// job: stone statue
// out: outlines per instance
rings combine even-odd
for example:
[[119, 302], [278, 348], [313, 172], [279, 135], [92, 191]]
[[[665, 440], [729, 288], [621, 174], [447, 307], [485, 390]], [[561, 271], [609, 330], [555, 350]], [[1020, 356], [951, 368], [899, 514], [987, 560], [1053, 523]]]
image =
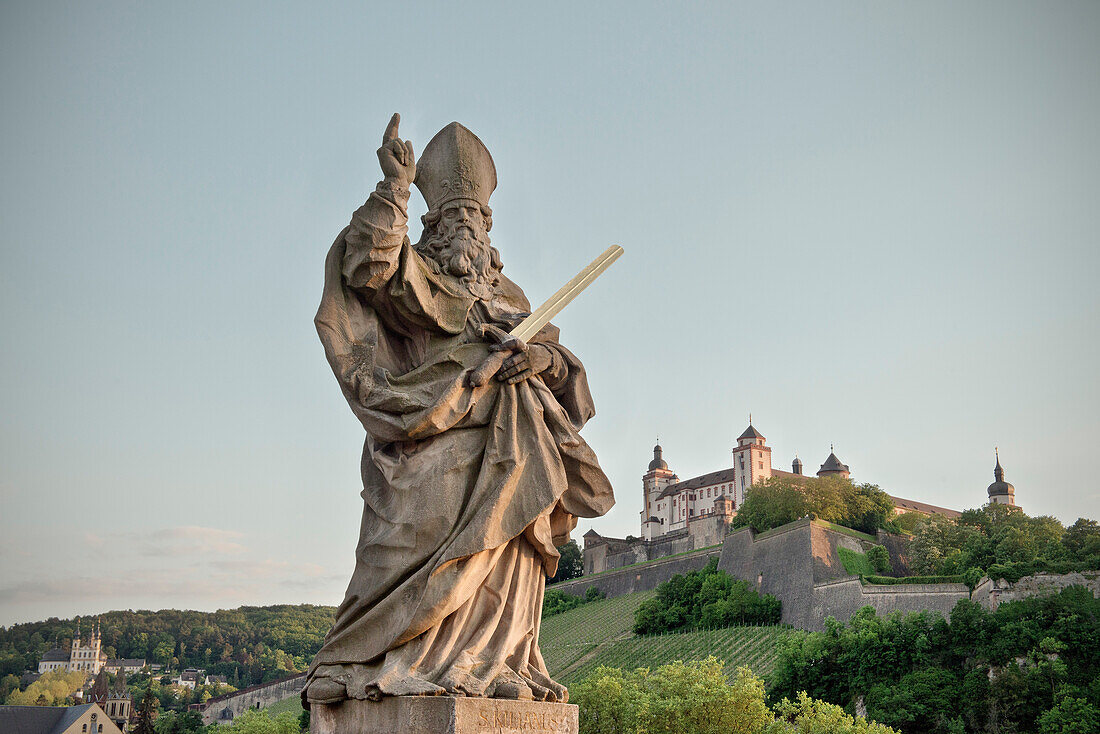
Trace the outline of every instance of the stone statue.
[[[311, 666], [304, 701], [329, 705], [346, 699], [379, 700], [383, 697], [437, 695], [566, 702], [568, 690], [550, 678], [537, 644], [546, 576], [555, 573], [561, 545], [580, 517], [601, 516], [614, 504], [612, 489], [591, 448], [577, 432], [595, 414], [583, 366], [548, 324], [526, 342], [505, 334], [532, 311], [523, 291], [503, 274], [499, 252], [489, 244], [492, 215], [488, 200], [497, 183], [494, 162], [480, 139], [456, 121], [446, 126], [427, 145], [418, 164], [411, 144], [398, 138], [399, 115], [393, 115], [377, 152], [384, 178], [336, 240], [327, 256], [324, 292], [315, 322], [330, 364], [353, 411], [367, 430], [361, 465], [364, 506], [354, 572], [335, 623]], [[407, 235], [407, 202], [414, 182], [428, 205], [421, 240], [413, 246]], [[478, 376], [478, 367], [501, 365], [489, 379]]]

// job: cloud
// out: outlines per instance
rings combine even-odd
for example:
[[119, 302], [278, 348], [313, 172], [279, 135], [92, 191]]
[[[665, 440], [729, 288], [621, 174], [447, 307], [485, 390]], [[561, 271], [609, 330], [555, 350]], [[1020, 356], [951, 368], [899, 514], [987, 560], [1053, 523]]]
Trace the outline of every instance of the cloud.
[[205, 555], [231, 555], [240, 554], [248, 550], [240, 541], [244, 536], [243, 532], [198, 526], [177, 526], [157, 530], [135, 531], [125, 531], [113, 534], [111, 543], [107, 543], [101, 536], [89, 532], [84, 534], [85, 545], [91, 550], [107, 550], [110, 544], [125, 547], [128, 554], [135, 556], [160, 558], [171, 557], [185, 557], [194, 558]]
[[315, 603], [333, 603], [339, 600], [347, 575], [319, 563], [299, 561], [289, 555], [281, 560], [253, 551], [243, 532], [190, 525], [114, 533], [97, 530], [62, 536], [60, 549], [68, 560], [62, 565], [43, 557], [8, 566], [0, 574], [0, 623], [129, 608], [230, 608], [246, 604], [262, 605], [296, 600]]

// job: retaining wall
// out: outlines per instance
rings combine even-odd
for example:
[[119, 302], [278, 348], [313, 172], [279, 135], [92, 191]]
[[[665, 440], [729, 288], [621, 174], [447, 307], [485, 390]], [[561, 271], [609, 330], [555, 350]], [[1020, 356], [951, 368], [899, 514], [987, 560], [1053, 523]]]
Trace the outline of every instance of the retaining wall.
[[721, 555], [722, 545], [677, 556], [664, 558], [635, 566], [610, 570], [591, 576], [585, 576], [546, 587], [572, 595], [582, 596], [592, 587], [598, 588], [609, 598], [636, 592], [651, 590], [674, 575], [700, 569], [712, 558]]
[[210, 699], [202, 705], [197, 704], [190, 707], [201, 712], [204, 725], [215, 724], [229, 724], [247, 709], [254, 708], [264, 708], [292, 696], [299, 696], [305, 686], [306, 674], [302, 673], [280, 680], [248, 687], [232, 693]]

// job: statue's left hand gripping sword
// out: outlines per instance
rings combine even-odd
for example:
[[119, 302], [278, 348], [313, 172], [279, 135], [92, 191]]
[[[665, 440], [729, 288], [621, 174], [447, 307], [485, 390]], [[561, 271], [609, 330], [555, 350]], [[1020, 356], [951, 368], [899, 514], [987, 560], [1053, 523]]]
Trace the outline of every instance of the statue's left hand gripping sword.
[[[624, 253], [622, 246], [614, 245], [606, 250], [507, 334], [498, 328], [491, 325], [483, 326], [483, 335], [495, 339], [498, 343], [505, 344], [509, 339], [524, 344], [548, 323]], [[500, 369], [512, 350], [493, 351], [486, 360], [469, 375], [469, 384], [476, 387], [483, 385]]]

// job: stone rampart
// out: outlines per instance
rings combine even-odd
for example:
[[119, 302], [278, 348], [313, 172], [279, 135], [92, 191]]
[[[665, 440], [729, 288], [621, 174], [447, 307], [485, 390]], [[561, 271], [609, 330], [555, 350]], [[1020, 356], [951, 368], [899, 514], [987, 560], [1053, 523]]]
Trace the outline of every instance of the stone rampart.
[[947, 618], [958, 601], [969, 597], [969, 589], [963, 584], [927, 584], [863, 585], [858, 577], [850, 576], [846, 578], [816, 584], [813, 589], [813, 603], [803, 628], [815, 631], [823, 630], [825, 618], [831, 616], [840, 621], [848, 621], [861, 607], [872, 606], [881, 616], [898, 610], [903, 613], [925, 611], [936, 612]]
[[[932, 611], [947, 617], [959, 600], [968, 598], [990, 610], [1001, 603], [1030, 596], [1053, 593], [1072, 585], [1083, 585], [1100, 597], [1100, 571], [1062, 575], [1038, 574], [1011, 585], [984, 579], [971, 594], [965, 584], [913, 584], [865, 585], [845, 571], [837, 550], [841, 547], [863, 553], [869, 543], [806, 518], [758, 535], [746, 527], [728, 534], [720, 548], [713, 548], [584, 577], [551, 587], [571, 594], [582, 595], [593, 585], [610, 597], [654, 588], [674, 575], [702, 568], [711, 557], [719, 556], [719, 568], [747, 582], [760, 591], [776, 596], [782, 602], [782, 622], [802, 629], [822, 630], [827, 616], [846, 623], [861, 607], [870, 606], [882, 615], [892, 612]], [[880, 534], [876, 541], [888, 547], [895, 568], [908, 568], [906, 539]]]
[[215, 724], [229, 724], [247, 709], [254, 708], [264, 708], [290, 697], [300, 695], [305, 686], [306, 674], [302, 673], [290, 677], [241, 689], [235, 692], [210, 699], [203, 704], [194, 704], [191, 708], [201, 712], [204, 725]]
[[589, 588], [597, 588], [610, 598], [641, 591], [651, 590], [674, 575], [700, 569], [712, 558], [716, 558], [721, 554], [722, 546], [717, 546], [681, 555], [663, 558], [634, 566], [610, 570], [559, 583], [546, 588], [582, 597]]
[[1094, 596], [1100, 597], [1100, 571], [1087, 571], [1065, 574], [1041, 573], [1021, 578], [1018, 582], [1010, 584], [1000, 580], [995, 583], [989, 594], [988, 606], [994, 609], [1002, 603], [1018, 600], [1029, 597], [1055, 594], [1070, 586], [1078, 585], [1088, 588]]
[[857, 577], [846, 574], [837, 549], [843, 547], [858, 552], [866, 550], [864, 541], [807, 519], [803, 519], [758, 535], [745, 528], [729, 535], [724, 544], [719, 568], [752, 584], [762, 592], [776, 596], [782, 602], [782, 621], [795, 627], [814, 631], [824, 629], [824, 621], [829, 615], [845, 623], [862, 606], [873, 606], [878, 612], [931, 610], [947, 614], [959, 599], [968, 597], [968, 590], [963, 584], [944, 584], [863, 586]]

